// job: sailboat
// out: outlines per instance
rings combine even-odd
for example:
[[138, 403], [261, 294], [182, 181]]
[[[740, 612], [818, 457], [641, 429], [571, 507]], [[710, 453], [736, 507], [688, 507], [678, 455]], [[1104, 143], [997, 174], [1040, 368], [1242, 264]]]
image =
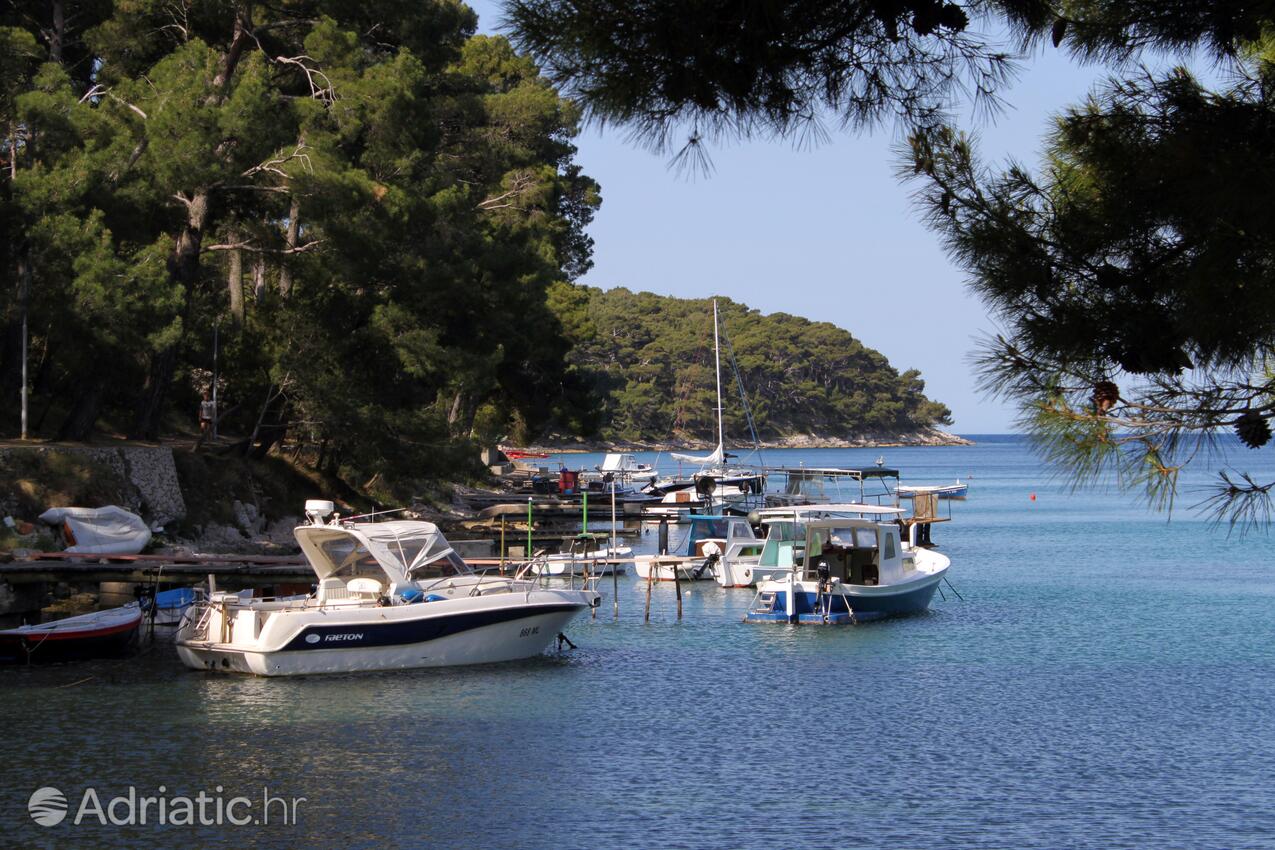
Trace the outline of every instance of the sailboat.
[[681, 462], [698, 465], [700, 469], [688, 478], [668, 478], [654, 481], [649, 492], [659, 493], [674, 505], [688, 504], [685, 498], [677, 499], [678, 492], [693, 488], [703, 500], [724, 505], [728, 503], [751, 505], [760, 502], [765, 489], [766, 476], [754, 469], [728, 464], [729, 455], [725, 449], [721, 379], [719, 320], [717, 302], [713, 299], [713, 314], [716, 400], [717, 443], [713, 451], [705, 455], [671, 453], [671, 457]]

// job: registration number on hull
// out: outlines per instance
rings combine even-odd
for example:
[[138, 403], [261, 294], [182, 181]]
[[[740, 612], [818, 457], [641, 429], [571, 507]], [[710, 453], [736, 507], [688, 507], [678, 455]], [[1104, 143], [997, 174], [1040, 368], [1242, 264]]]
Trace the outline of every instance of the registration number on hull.
[[525, 627], [521, 629], [520, 636], [522, 638], [538, 635], [540, 631], [540, 626], [534, 626], [532, 627]]

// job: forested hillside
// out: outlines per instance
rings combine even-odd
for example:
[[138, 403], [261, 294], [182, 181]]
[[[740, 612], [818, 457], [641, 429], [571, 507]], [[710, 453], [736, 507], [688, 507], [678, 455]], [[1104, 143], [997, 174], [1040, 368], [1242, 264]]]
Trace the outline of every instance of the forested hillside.
[[79, 441], [105, 431], [144, 440], [193, 428], [199, 401], [217, 367], [223, 432], [252, 438], [250, 452], [263, 455], [285, 435], [350, 482], [444, 474], [475, 464], [471, 433], [513, 424], [525, 430], [580, 414], [564, 408], [566, 339], [546, 306], [546, 287], [587, 270], [592, 245], [583, 231], [599, 202], [598, 187], [572, 163], [578, 114], [503, 38], [474, 36], [474, 12], [456, 0], [292, 0], [286, 3], [55, 0], [0, 7], [0, 275], [6, 293], [0, 300], [0, 435], [18, 434], [22, 313], [29, 314], [31, 433]]
[[[588, 287], [560, 285], [551, 289], [551, 303], [574, 347], [567, 356], [573, 381], [589, 388], [598, 400], [593, 422], [606, 437], [634, 440], [715, 442], [712, 306], [709, 300], [680, 299], [618, 288], [605, 291]], [[732, 347], [760, 439], [771, 440], [801, 434], [845, 438], [863, 435], [897, 434], [950, 423], [950, 410], [923, 395], [924, 383], [915, 369], [899, 374], [880, 353], [864, 346], [847, 331], [826, 322], [816, 322], [784, 313], [767, 314], [723, 298], [718, 300], [721, 326]], [[725, 343], [723, 347], [723, 392], [727, 433], [736, 445], [748, 443], [749, 429]]]

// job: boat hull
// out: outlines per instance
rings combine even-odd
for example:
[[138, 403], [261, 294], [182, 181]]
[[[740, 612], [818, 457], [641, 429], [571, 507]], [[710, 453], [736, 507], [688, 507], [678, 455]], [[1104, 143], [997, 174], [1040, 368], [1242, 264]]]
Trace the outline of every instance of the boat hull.
[[820, 594], [813, 582], [797, 582], [792, 614], [788, 610], [788, 589], [791, 585], [786, 581], [774, 581], [770, 604], [763, 607], [754, 606], [745, 617], [746, 622], [821, 623], [828, 622], [837, 624], [869, 620], [890, 616], [913, 614], [927, 610], [946, 570], [945, 569], [897, 585], [880, 586], [837, 585], [831, 593]]
[[118, 657], [126, 654], [133, 648], [141, 621], [141, 609], [133, 606], [132, 610], [121, 609], [118, 615], [100, 618], [77, 628], [75, 621], [87, 619], [79, 617], [47, 624], [43, 627], [28, 627], [0, 633], [0, 663], [47, 663], [98, 658]]
[[634, 559], [635, 571], [640, 580], [671, 581], [679, 580], [684, 582], [705, 581], [715, 580], [715, 565], [704, 567], [705, 559], [661, 556], [640, 556]]
[[570, 620], [589, 607], [582, 604], [548, 604], [439, 615], [406, 621], [381, 623], [353, 622], [306, 626], [279, 651], [179, 639], [177, 649], [181, 661], [191, 668], [245, 673], [263, 676], [309, 675], [495, 663], [529, 658], [544, 652]]

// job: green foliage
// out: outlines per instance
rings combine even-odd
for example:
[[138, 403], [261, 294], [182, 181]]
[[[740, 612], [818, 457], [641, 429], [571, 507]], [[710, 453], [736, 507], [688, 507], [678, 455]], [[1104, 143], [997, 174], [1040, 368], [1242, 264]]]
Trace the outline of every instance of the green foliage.
[[[244, 435], [248, 453], [261, 456], [285, 436], [311, 445], [328, 471], [387, 493], [412, 494], [421, 479], [473, 471], [472, 442], [513, 426], [535, 432], [551, 421], [586, 421], [588, 404], [562, 363], [569, 344], [547, 303], [549, 288], [588, 269], [591, 243], [583, 231], [600, 201], [597, 186], [572, 162], [579, 112], [502, 38], [475, 37], [473, 11], [453, 0], [377, 0], [356, 4], [303, 0], [270, 7], [249, 2], [67, 1], [65, 19], [0, 11], [0, 150], [12, 165], [0, 179], [0, 255], [6, 280], [28, 269], [37, 407], [67, 414], [42, 430], [82, 439], [102, 420], [133, 421], [132, 434], [150, 438], [177, 422], [186, 426], [211, 376], [213, 329], [219, 328], [221, 432]], [[14, 348], [20, 298], [5, 299], [0, 371], [8, 390], [20, 365]]]
[[[1269, 442], [1275, 386], [1266, 367], [1275, 337], [1275, 219], [1267, 199], [1275, 184], [1275, 103], [1270, 92], [1275, 70], [1255, 51], [1242, 77], [1224, 91], [1210, 92], [1185, 70], [1110, 83], [1083, 104], [1060, 116], [1038, 175], [1015, 163], [998, 173], [979, 164], [969, 139], [947, 127], [914, 136], [906, 173], [918, 175], [930, 219], [986, 303], [999, 315], [1006, 333], [986, 342], [981, 359], [984, 386], [1021, 404], [1025, 424], [1051, 456], [1083, 483], [1114, 475], [1122, 484], [1143, 489], [1157, 505], [1172, 505], [1179, 469], [1209, 446], [1220, 429], [1234, 430], [1244, 444], [1257, 449]], [[1218, 498], [1208, 504], [1221, 518], [1238, 524], [1264, 514], [1269, 486], [1237, 483], [1235, 476], [1221, 478]]]
[[[585, 287], [561, 285], [552, 290], [550, 302], [575, 346], [568, 356], [572, 375], [591, 386], [602, 400], [601, 419], [605, 436], [637, 440], [666, 440], [671, 437], [716, 442], [712, 307], [710, 301], [681, 299], [618, 288], [606, 291]], [[897, 433], [950, 422], [949, 409], [923, 396], [924, 385], [915, 369], [900, 374], [880, 355], [833, 325], [781, 313], [766, 315], [726, 299], [718, 299], [720, 323], [734, 351], [760, 438], [769, 439], [795, 434], [838, 436]], [[727, 358], [723, 355], [723, 389], [725, 428], [735, 444], [745, 444], [751, 439]]]

